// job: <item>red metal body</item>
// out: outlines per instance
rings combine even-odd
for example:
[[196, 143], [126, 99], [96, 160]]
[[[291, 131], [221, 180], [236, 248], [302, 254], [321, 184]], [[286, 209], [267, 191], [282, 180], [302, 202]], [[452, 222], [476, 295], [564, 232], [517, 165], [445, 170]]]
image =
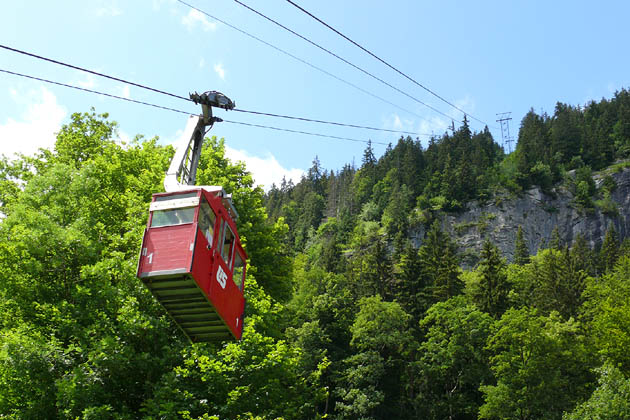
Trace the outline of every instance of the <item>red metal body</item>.
[[166, 309], [178, 325], [192, 341], [210, 341], [241, 338], [243, 326], [244, 299], [243, 290], [247, 257], [241, 245], [233, 217], [221, 196], [222, 190], [216, 191], [193, 187], [189, 190], [167, 193], [154, 194], [148, 223], [143, 240], [137, 275]]

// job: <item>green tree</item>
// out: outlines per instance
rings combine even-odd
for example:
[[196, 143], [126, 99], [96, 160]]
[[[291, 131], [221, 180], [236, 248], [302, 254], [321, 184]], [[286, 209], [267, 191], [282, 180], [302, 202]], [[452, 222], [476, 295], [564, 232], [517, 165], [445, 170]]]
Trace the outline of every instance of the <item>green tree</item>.
[[608, 364], [597, 370], [600, 375], [598, 382], [598, 386], [589, 399], [574, 409], [571, 413], [567, 413], [563, 416], [563, 420], [580, 420], [587, 419], [610, 420], [626, 419], [630, 418], [630, 379], [626, 378], [619, 369], [616, 368], [612, 365]]
[[[224, 412], [229, 419], [254, 413], [263, 417], [316, 418], [318, 405], [326, 396], [319, 379], [326, 368], [326, 360], [318, 359], [307, 373], [297, 366], [305, 366], [300, 348], [280, 340], [280, 313], [284, 307], [264, 291], [268, 289], [279, 299], [290, 296], [290, 265], [281, 243], [287, 227], [281, 222], [267, 223], [260, 188], [252, 188], [250, 174], [224, 158], [222, 143], [210, 140], [203, 150], [198, 180], [223, 186], [232, 193], [240, 214], [239, 229], [251, 259], [245, 291], [247, 300], [246, 339], [222, 347], [210, 344], [191, 344], [136, 277], [137, 258], [151, 194], [160, 190], [173, 148], [157, 146], [157, 141], [137, 138], [128, 144], [119, 144], [110, 138], [115, 126], [105, 115], [73, 114], [70, 124], [62, 128], [54, 151], [46, 151], [13, 164], [2, 174], [20, 174], [23, 187], [6, 201], [6, 216], [0, 224], [0, 329], [0, 412], [15, 418], [138, 418], [144, 415], [173, 418]], [[258, 277], [267, 289], [258, 286]]]
[[479, 408], [483, 401], [479, 386], [492, 382], [492, 374], [489, 368], [488, 354], [484, 349], [486, 341], [490, 334], [493, 321], [489, 315], [481, 312], [472, 305], [468, 304], [462, 295], [431, 306], [420, 325], [425, 337], [418, 347], [419, 360], [416, 364], [418, 371], [414, 376], [417, 389], [414, 401], [415, 418], [436, 419], [476, 419]]
[[484, 242], [481, 254], [481, 259], [477, 270], [480, 276], [478, 286], [474, 294], [475, 302], [480, 309], [498, 319], [508, 306], [508, 296], [510, 288], [507, 282], [506, 265], [500, 254], [499, 249], [488, 240]]
[[630, 356], [627, 350], [630, 345], [630, 284], [628, 280], [630, 276], [630, 256], [624, 256], [619, 261], [614, 270], [604, 275], [600, 278], [589, 282], [585, 292], [584, 317], [588, 324], [589, 335], [598, 354], [605, 360], [611, 361], [623, 371], [626, 375], [630, 374]]
[[401, 398], [404, 384], [401, 380], [406, 364], [405, 356], [408, 352], [412, 339], [408, 326], [409, 317], [397, 302], [384, 302], [378, 295], [361, 299], [357, 316], [351, 327], [352, 336], [351, 345], [358, 351], [345, 361], [346, 368], [342, 375], [342, 381], [337, 390], [339, 398], [336, 408], [342, 418], [361, 418], [365, 419], [388, 418], [401, 418], [404, 414]]
[[455, 243], [452, 240], [447, 234], [443, 232], [437, 219], [427, 233], [423, 244], [419, 250], [420, 262], [425, 282], [429, 288], [433, 296], [434, 302], [445, 300], [459, 294], [463, 291], [463, 283], [459, 277], [460, 272]]
[[491, 368], [496, 377], [497, 385], [485, 385], [480, 388], [484, 394], [485, 403], [480, 408], [480, 419], [513, 419], [518, 420], [541, 419], [560, 419], [563, 413], [587, 395], [589, 391], [590, 377], [586, 351], [579, 335], [579, 326], [574, 320], [562, 321], [555, 313], [547, 317], [539, 315], [535, 309], [523, 308], [521, 309], [509, 309], [498, 322], [494, 331], [488, 341], [488, 349], [491, 353]]
[[610, 271], [615, 265], [619, 256], [619, 252], [620, 244], [617, 233], [615, 227], [611, 224], [608, 229], [604, 238], [600, 252], [600, 261], [601, 271], [604, 272]]
[[522, 265], [529, 263], [529, 251], [524, 239], [523, 233], [522, 226], [519, 226], [517, 231], [516, 242], [515, 240], [514, 262], [515, 264]]

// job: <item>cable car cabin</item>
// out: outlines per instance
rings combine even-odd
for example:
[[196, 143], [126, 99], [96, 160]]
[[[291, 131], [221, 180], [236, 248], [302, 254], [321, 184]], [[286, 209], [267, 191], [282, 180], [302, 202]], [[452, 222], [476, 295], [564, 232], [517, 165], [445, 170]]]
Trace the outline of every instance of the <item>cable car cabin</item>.
[[137, 274], [188, 337], [193, 341], [218, 341], [241, 338], [243, 326], [244, 300], [243, 293], [247, 257], [240, 243], [235, 223], [237, 213], [221, 187], [193, 187], [182, 191], [154, 194], [150, 208], [150, 215], [144, 236]]

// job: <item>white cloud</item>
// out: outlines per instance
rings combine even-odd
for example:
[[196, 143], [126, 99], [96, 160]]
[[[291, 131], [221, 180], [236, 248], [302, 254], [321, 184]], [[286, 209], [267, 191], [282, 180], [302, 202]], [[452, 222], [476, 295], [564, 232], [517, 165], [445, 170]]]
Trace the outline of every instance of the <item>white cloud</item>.
[[122, 11], [118, 5], [116, 1], [101, 1], [102, 6], [96, 9], [94, 14], [98, 17], [113, 17], [121, 15]]
[[386, 129], [415, 132], [415, 120], [402, 118], [397, 114], [392, 114], [385, 119], [383, 124]]
[[95, 77], [91, 74], [88, 74], [86, 79], [77, 81], [75, 83], [79, 86], [86, 89], [93, 89], [96, 85]]
[[[475, 104], [473, 100], [468, 95], [461, 99], [456, 100], [454, 104], [459, 108], [468, 112], [469, 113], [474, 113], [475, 109]], [[461, 123], [464, 117], [461, 115], [461, 111], [451, 107], [450, 111], [448, 113], [455, 121], [457, 126], [457, 122]], [[468, 117], [469, 123], [470, 121], [470, 117]]]
[[217, 26], [216, 22], [210, 22], [206, 16], [200, 12], [194, 9], [190, 9], [188, 14], [185, 16], [183, 16], [181, 21], [184, 26], [186, 26], [189, 31], [192, 31], [198, 22], [204, 31], [212, 31], [216, 30]]
[[419, 125], [418, 132], [438, 136], [438, 137], [445, 133], [449, 129], [446, 127], [450, 127], [451, 121], [446, 121], [446, 119], [438, 116], [434, 116], [432, 117], [428, 117], [421, 121]]
[[129, 85], [126, 85], [126, 84], [120, 88], [120, 95], [118, 95], [124, 97], [122, 98], [130, 99], [130, 89]]
[[224, 68], [222, 63], [218, 63], [214, 65], [214, 70], [217, 74], [222, 80], [225, 80], [225, 68]]
[[279, 185], [283, 177], [290, 179], [295, 183], [299, 182], [305, 170], [294, 168], [288, 169], [283, 167], [271, 153], [264, 157], [254, 156], [243, 150], [235, 150], [226, 145], [226, 156], [233, 161], [241, 161], [245, 163], [247, 170], [251, 172], [253, 176], [255, 184], [259, 184], [263, 185], [264, 190], [268, 191], [273, 183]]
[[17, 152], [32, 156], [40, 148], [51, 148], [55, 145], [56, 136], [67, 114], [67, 110], [57, 103], [57, 99], [53, 93], [42, 86], [39, 90], [30, 91], [25, 94], [19, 94], [15, 89], [10, 89], [12, 100], [17, 104], [24, 102], [29, 103], [26, 110], [18, 120], [11, 118], [0, 124], [0, 153], [10, 157]]
[[202, 56], [199, 62], [199, 68], [204, 68], [205, 66], [205, 60]]

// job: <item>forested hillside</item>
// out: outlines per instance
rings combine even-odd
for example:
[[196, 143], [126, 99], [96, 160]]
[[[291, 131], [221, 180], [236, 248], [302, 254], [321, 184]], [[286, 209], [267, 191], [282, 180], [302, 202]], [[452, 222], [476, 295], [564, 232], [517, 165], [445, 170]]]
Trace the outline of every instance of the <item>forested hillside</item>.
[[[113, 141], [116, 126], [105, 114], [79, 113], [60, 131], [54, 149], [0, 163], [0, 274], [0, 413], [4, 418], [133, 419], [393, 419], [617, 419], [630, 417], [630, 244], [610, 227], [602, 244], [592, 247], [579, 235], [569, 243], [558, 234], [534, 255], [527, 247], [519, 227], [510, 264], [491, 240], [485, 240], [472, 269], [462, 270], [462, 255], [442, 222], [444, 212], [463, 213], [472, 201], [483, 203], [508, 195], [519, 197], [534, 185], [553, 196], [560, 187], [573, 191], [575, 209], [586, 213], [609, 205], [616, 186], [611, 176], [595, 183], [592, 174], [630, 157], [630, 92], [623, 90], [613, 98], [579, 108], [558, 104], [552, 116], [530, 112], [522, 120], [516, 152], [506, 156], [487, 130], [472, 133], [465, 119], [459, 130], [432, 139], [426, 148], [412, 138], [402, 138], [377, 159], [368, 144], [359, 168], [348, 165], [338, 171], [326, 171], [316, 157], [304, 179], [294, 186], [288, 181], [264, 194], [243, 166], [225, 159], [223, 140], [210, 139], [205, 143], [198, 174], [199, 185], [221, 185], [232, 194], [240, 216], [238, 229], [250, 259], [245, 289], [247, 301], [244, 333], [241, 342], [220, 344], [190, 343], [134, 274], [151, 194], [159, 190], [173, 150], [141, 136], [126, 145]], [[427, 233], [416, 249], [409, 236], [410, 229], [420, 226]]]

